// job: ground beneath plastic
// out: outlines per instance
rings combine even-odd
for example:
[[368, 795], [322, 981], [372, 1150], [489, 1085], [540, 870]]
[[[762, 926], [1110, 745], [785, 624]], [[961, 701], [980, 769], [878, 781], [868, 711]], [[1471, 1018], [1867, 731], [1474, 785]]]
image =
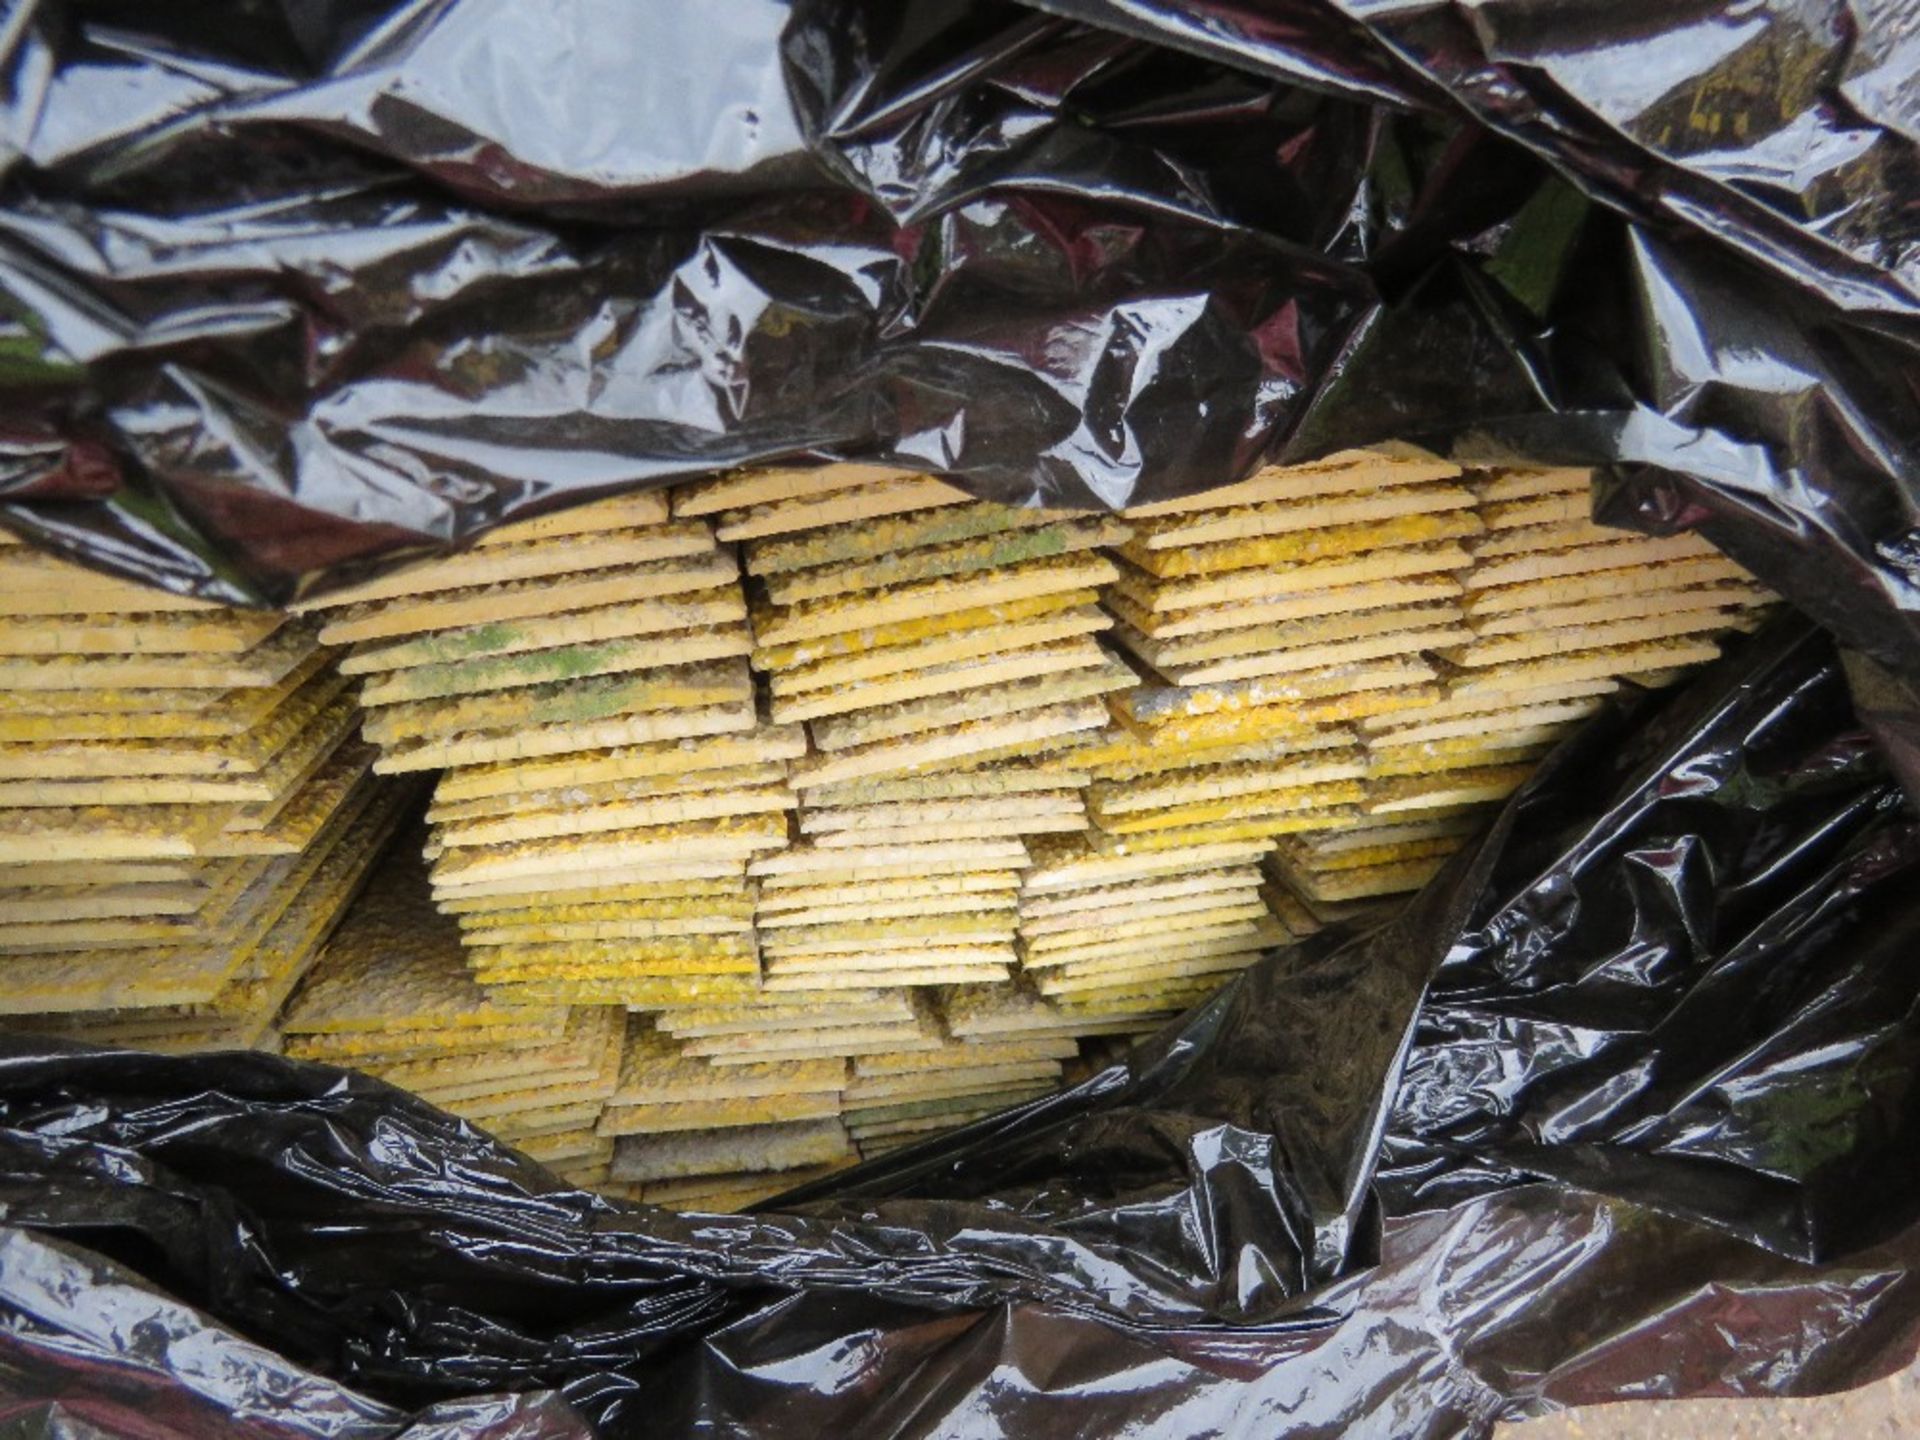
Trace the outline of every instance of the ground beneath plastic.
[[1789, 1436], [1814, 1440], [1877, 1440], [1881, 1437], [1920, 1435], [1920, 1364], [1889, 1379], [1859, 1390], [1811, 1400], [1664, 1402], [1597, 1407], [1498, 1429], [1497, 1440], [1783, 1440]]

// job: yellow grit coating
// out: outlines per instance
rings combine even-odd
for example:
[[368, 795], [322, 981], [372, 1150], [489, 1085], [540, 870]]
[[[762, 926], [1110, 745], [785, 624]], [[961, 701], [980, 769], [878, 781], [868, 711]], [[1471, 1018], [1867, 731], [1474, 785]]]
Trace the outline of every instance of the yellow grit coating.
[[1763, 618], [1750, 612], [1699, 610], [1576, 626], [1557, 630], [1541, 629], [1500, 637], [1487, 637], [1442, 653], [1450, 662], [1470, 668], [1498, 665], [1593, 649], [1614, 648], [1690, 635], [1723, 634], [1755, 628]]
[[559, 539], [501, 540], [454, 555], [425, 560], [362, 582], [338, 587], [294, 603], [290, 608], [300, 613], [564, 575], [710, 553], [716, 548], [711, 531], [703, 524], [690, 522], [583, 534]]
[[1194, 824], [1140, 834], [1117, 836], [1098, 831], [1094, 832], [1095, 847], [1104, 853], [1130, 855], [1179, 851], [1191, 846], [1255, 839], [1268, 839], [1318, 828], [1344, 826], [1363, 812], [1357, 807], [1330, 807]]
[[554, 579], [523, 580], [450, 591], [430, 597], [367, 602], [331, 612], [320, 634], [323, 642], [332, 645], [389, 639], [428, 631], [537, 618], [561, 610], [576, 610], [677, 596], [734, 584], [738, 568], [730, 552], [716, 551], [709, 554], [636, 564]]
[[1106, 710], [1098, 699], [1085, 699], [942, 727], [903, 738], [882, 740], [829, 753], [812, 754], [794, 763], [792, 779], [797, 788], [806, 788], [885, 775], [910, 773], [916, 769], [971, 757], [984, 759], [1022, 753], [1025, 746], [1044, 744], [1075, 732], [1098, 729], [1106, 722]]
[[338, 713], [336, 699], [350, 682], [337, 674], [321, 670], [244, 734], [234, 736], [38, 742], [0, 744], [0, 779], [57, 779], [93, 776], [258, 775], [279, 754], [310, 730], [324, 724]]
[[274, 686], [311, 657], [316, 643], [309, 629], [286, 625], [247, 651], [228, 654], [29, 655], [0, 657], [0, 687], [11, 690], [98, 691], [153, 689], [199, 689], [224, 691], [236, 688]]
[[[1308, 648], [1277, 650], [1196, 664], [1156, 666], [1163, 675], [1181, 685], [1202, 685], [1267, 676], [1282, 676], [1430, 652], [1440, 652], [1472, 642], [1475, 633], [1460, 623], [1419, 630], [1410, 630]], [[1118, 638], [1126, 645], [1129, 638], [1123, 632]]]
[[1537, 526], [1578, 524], [1589, 520], [1591, 501], [1585, 492], [1564, 492], [1483, 504], [1479, 512], [1490, 533]]
[[1096, 813], [1095, 824], [1105, 835], [1134, 836], [1176, 828], [1236, 820], [1257, 821], [1266, 817], [1289, 816], [1331, 807], [1344, 808], [1361, 802], [1366, 789], [1356, 778], [1339, 782], [1258, 790], [1243, 790], [1227, 798], [1186, 803], [1121, 814]]
[[963, 504], [972, 498], [956, 487], [927, 475], [902, 475], [897, 477], [874, 479], [858, 487], [810, 495], [799, 495], [724, 511], [716, 517], [717, 536], [722, 542], [739, 542], [936, 507]]
[[[606, 531], [665, 524], [671, 517], [668, 493], [662, 488], [620, 494], [602, 499], [573, 503], [527, 518], [512, 520], [478, 536], [473, 543], [478, 547], [513, 546], [532, 541], [598, 534]], [[556, 491], [552, 498], [564, 498]]]
[[1264, 503], [1135, 523], [1135, 543], [1149, 552], [1395, 520], [1401, 517], [1470, 509], [1477, 503], [1474, 492], [1458, 484], [1427, 482], [1376, 490]]
[[809, 726], [816, 747], [825, 751], [850, 749], [971, 722], [989, 720], [1114, 692], [1136, 684], [1132, 671], [1088, 641], [1079, 651], [1083, 659], [1091, 652], [1090, 663], [1062, 673], [978, 687], [970, 693], [903, 701], [870, 710], [823, 718]]
[[786, 607], [755, 606], [752, 617], [757, 646], [766, 649], [853, 631], [889, 626], [1066, 591], [1080, 591], [1110, 582], [1119, 574], [1111, 562], [1098, 555], [1080, 553], [1034, 560], [997, 572], [920, 581], [877, 595], [840, 596]]
[[562, 758], [526, 762], [496, 761], [457, 766], [441, 777], [436, 793], [436, 802], [451, 802], [495, 796], [547, 791], [575, 785], [590, 785], [795, 759], [807, 753], [803, 727], [762, 725], [742, 733], [723, 733], [565, 754]]
[[736, 659], [553, 682], [465, 696], [387, 705], [371, 711], [364, 727], [369, 739], [385, 744], [415, 738], [512, 729], [516, 726], [565, 725], [708, 706], [752, 704], [752, 678], [744, 661]]
[[392, 670], [375, 676], [362, 687], [363, 702], [370, 707], [573, 681], [665, 667], [677, 667], [747, 656], [752, 644], [744, 623], [644, 637], [556, 647]]
[[1776, 598], [1757, 585], [1729, 582], [1675, 590], [1648, 590], [1517, 612], [1485, 614], [1472, 622], [1476, 636], [1491, 637], [1540, 630], [1551, 630], [1646, 617], [1683, 614], [1703, 610], [1736, 611], [1769, 605]]
[[[1471, 554], [1455, 541], [1428, 544], [1412, 544], [1291, 565], [1279, 570], [1258, 568], [1176, 579], [1159, 579], [1131, 566], [1121, 571], [1114, 584], [1117, 593], [1140, 610], [1155, 613], [1258, 604], [1299, 603], [1324, 592], [1437, 573], [1465, 571], [1474, 563]], [[1324, 608], [1309, 613], [1329, 613]]]
[[1116, 696], [1111, 704], [1124, 721], [1139, 730], [1150, 731], [1178, 720], [1204, 716], [1231, 716], [1272, 706], [1295, 705], [1322, 699], [1339, 699], [1367, 691], [1422, 684], [1432, 679], [1436, 672], [1424, 661], [1409, 657], [1395, 657], [1277, 677], [1263, 677], [1191, 687], [1142, 687]]
[[350, 696], [342, 696], [256, 772], [201, 775], [148, 776], [137, 773], [141, 761], [127, 757], [124, 746], [111, 753], [106, 746], [89, 762], [103, 767], [113, 762], [134, 773], [117, 775], [107, 774], [69, 778], [0, 780], [0, 807], [38, 807], [200, 804], [219, 805], [273, 803], [309, 776], [326, 755], [333, 753], [358, 722], [358, 714]]
[[741, 702], [627, 715], [586, 722], [565, 721], [397, 740], [382, 755], [375, 768], [380, 773], [490, 765], [512, 760], [530, 760], [753, 730], [755, 714], [751, 701]]
[[1174, 639], [1157, 639], [1125, 623], [1118, 629], [1128, 648], [1156, 667], [1197, 664], [1272, 651], [1318, 650], [1326, 646], [1396, 634], [1418, 634], [1428, 630], [1459, 625], [1465, 617], [1451, 595], [1445, 599], [1381, 607], [1299, 619], [1282, 624], [1248, 626]]
[[1465, 672], [1451, 681], [1450, 696], [1459, 697], [1480, 694], [1514, 694], [1579, 682], [1631, 677], [1645, 680], [1718, 658], [1719, 648], [1709, 640], [1684, 638], [1578, 652]]
[[[1680, 558], [1651, 567], [1628, 564], [1571, 575], [1517, 580], [1507, 583], [1478, 584], [1463, 600], [1463, 609], [1475, 623], [1490, 615], [1540, 611], [1603, 599], [1660, 594], [1667, 591], [1718, 583], [1751, 583], [1750, 578], [1731, 561], [1715, 554]], [[1599, 553], [1610, 558], [1617, 553], [1611, 549]]]
[[445, 913], [464, 918], [543, 909], [551, 904], [557, 914], [575, 907], [610, 905], [649, 907], [687, 903], [697, 907], [712, 906], [722, 911], [743, 895], [744, 866], [740, 874], [731, 878], [665, 880], [609, 885], [568, 886], [565, 890], [529, 899], [527, 895], [482, 895], [442, 901], [440, 907]]
[[911, 474], [898, 468], [859, 463], [843, 462], [808, 466], [757, 467], [734, 470], [678, 486], [672, 493], [672, 509], [676, 517], [705, 515], [863, 487]]
[[1520, 468], [1506, 468], [1476, 474], [1473, 479], [1476, 491], [1483, 503], [1492, 504], [1546, 495], [1586, 494], [1590, 487], [1592, 471], [1582, 468]]
[[[1389, 520], [1261, 535], [1158, 551], [1139, 538], [1119, 548], [1122, 555], [1132, 564], [1158, 579], [1171, 580], [1210, 576], [1257, 567], [1278, 570], [1399, 547], [1425, 545], [1482, 535], [1483, 524], [1471, 510], [1459, 509], [1436, 513], [1403, 515]], [[1462, 505], [1471, 497], [1460, 491]]]
[[1459, 601], [1465, 588], [1458, 574], [1442, 571], [1175, 610], [1156, 611], [1151, 608], [1152, 588], [1137, 579], [1127, 592], [1115, 587], [1103, 599], [1103, 605], [1137, 634], [1161, 644], [1218, 637], [1227, 648], [1223, 653], [1238, 653], [1232, 631], [1263, 631], [1267, 634], [1249, 638], [1249, 648], [1266, 639], [1283, 642], [1295, 624], [1364, 615], [1393, 607]]
[[[882, 674], [915, 667], [922, 647], [944, 642], [949, 646], [984, 645], [985, 650], [1004, 648], [995, 638], [1012, 627], [1069, 612], [1083, 613], [1097, 606], [1099, 591], [1081, 587], [1046, 592], [1021, 599], [973, 606], [910, 619], [844, 630], [803, 641], [779, 644], [758, 643], [752, 658], [756, 669], [775, 674], [802, 672], [835, 659], [870, 658]], [[946, 658], [965, 658], [954, 653]]]
[[514, 619], [432, 630], [405, 637], [357, 644], [341, 661], [342, 671], [351, 674], [387, 672], [428, 665], [455, 666], [477, 661], [496, 660], [554, 649], [684, 633], [699, 634], [740, 625], [746, 618], [745, 598], [738, 585], [652, 599], [599, 605]]
[[745, 547], [745, 567], [751, 575], [770, 576], [824, 567], [855, 568], [861, 563], [919, 548], [940, 546], [1039, 527], [1074, 518], [1071, 513], [1005, 505], [980, 501], [853, 523], [813, 529], [795, 535], [752, 542]]
[[285, 617], [275, 612], [232, 609], [172, 613], [64, 614], [53, 624], [44, 617], [0, 617], [0, 656], [56, 655], [93, 656], [221, 654], [241, 654], [262, 643], [285, 623]]
[[[1708, 542], [1692, 534], [1658, 538], [1636, 538], [1631, 532], [1613, 531], [1606, 539], [1555, 550], [1522, 549], [1504, 556], [1480, 556], [1465, 581], [1469, 591], [1631, 568], [1637, 571], [1678, 562], [1718, 559]], [[1642, 585], [1661, 583], [1643, 574], [1639, 577]], [[1519, 538], [1524, 532], [1508, 532], [1508, 537]], [[1571, 590], [1563, 592], [1569, 599], [1579, 592]]]
[[1356, 747], [1270, 762], [1236, 763], [1170, 773], [1164, 777], [1118, 782], [1101, 781], [1092, 786], [1087, 797], [1089, 811], [1098, 816], [1115, 816], [1186, 804], [1228, 801], [1269, 791], [1283, 790], [1360, 778], [1366, 773], [1365, 755]]
[[964, 630], [906, 645], [867, 651], [769, 673], [770, 690], [775, 699], [802, 699], [826, 689], [886, 678], [902, 677], [940, 666], [1093, 635], [1111, 628], [1113, 620], [1096, 606], [1087, 605], [989, 629]]
[[0, 554], [0, 616], [58, 616], [96, 614], [199, 613], [224, 619], [240, 611], [213, 601], [167, 591], [90, 569], [63, 557], [23, 544], [8, 546]]
[[744, 816], [702, 822], [697, 825], [643, 827], [588, 836], [530, 840], [503, 845], [450, 850], [432, 867], [435, 884], [459, 884], [485, 879], [554, 874], [585, 874], [639, 864], [656, 857], [663, 861], [736, 860], [787, 844], [787, 826], [784, 816]]
[[548, 812], [541, 812], [442, 824], [438, 833], [446, 848], [499, 845], [518, 841], [682, 824], [742, 815], [780, 813], [794, 807], [795, 797], [782, 783], [745, 790], [725, 790]]
[[[929, 666], [913, 672], [814, 691], [791, 699], [774, 698], [770, 711], [775, 722], [824, 720], [884, 706], [903, 706], [915, 701], [954, 695], [964, 697], [955, 707], [990, 687], [1112, 665], [1105, 651], [1092, 638], [1082, 637], [1052, 644], [984, 655], [973, 659]], [[822, 726], [814, 729], [818, 743]], [[960, 714], [955, 719], [978, 718]]]
[[1089, 518], [990, 535], [943, 545], [881, 553], [858, 562], [763, 576], [762, 585], [769, 600], [775, 605], [789, 605], [864, 592], [871, 592], [944, 577], [1002, 570], [1027, 561], [1121, 544], [1129, 537], [1127, 528], [1108, 518]]
[[1395, 441], [1366, 450], [1342, 451], [1302, 465], [1265, 467], [1243, 482], [1193, 494], [1129, 507], [1123, 514], [1130, 521], [1215, 511], [1232, 507], [1351, 493], [1368, 493], [1393, 486], [1454, 478], [1462, 473], [1459, 466]]
[[[291, 702], [320, 677], [330, 658], [326, 652], [316, 651], [274, 685], [218, 691], [26, 691], [0, 696], [0, 741], [44, 743], [87, 740], [182, 739], [244, 736], [265, 724], [280, 706]], [[345, 683], [335, 678], [330, 682], [336, 689]]]
[[658, 1102], [611, 1107], [603, 1113], [597, 1129], [604, 1136], [663, 1135], [684, 1132], [701, 1132], [739, 1126], [838, 1118], [840, 1111], [839, 1096], [801, 1093], [741, 1099]]

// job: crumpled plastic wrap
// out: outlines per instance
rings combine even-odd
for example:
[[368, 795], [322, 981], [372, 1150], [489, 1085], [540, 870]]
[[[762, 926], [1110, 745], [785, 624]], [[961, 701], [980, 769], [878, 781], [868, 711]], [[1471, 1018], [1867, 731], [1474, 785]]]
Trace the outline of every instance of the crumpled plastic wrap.
[[1774, 627], [1678, 695], [1612, 711], [1554, 757], [1484, 838], [1384, 925], [1279, 952], [1165, 1034], [1082, 1086], [838, 1177], [752, 1217], [677, 1216], [580, 1194], [471, 1128], [375, 1082], [261, 1056], [174, 1059], [0, 1040], [0, 1426], [50, 1436], [622, 1436], [1475, 1436], [1531, 1408], [1641, 1396], [1811, 1393], [1903, 1364], [1920, 1336], [1916, 823], [1896, 778], [1919, 775], [1920, 276], [1920, 19], [1894, 4], [1552, 7], [1501, 0], [1044, 0], [1044, 4], [395, 0], [24, 0], [0, 17], [0, 522], [93, 564], [213, 598], [273, 601], [464, 541], [506, 518], [724, 466], [822, 455], [891, 459], [1012, 501], [1121, 507], [1357, 444], [1410, 439], [1472, 459], [1598, 464], [1603, 520], [1704, 532], [1811, 616]]
[[591, 1440], [592, 1430], [564, 1399], [549, 1391], [443, 1402], [411, 1417], [304, 1370], [156, 1289], [123, 1267], [45, 1234], [5, 1225], [0, 1233], [0, 1419], [15, 1440], [82, 1440], [125, 1435], [151, 1440], [491, 1440]]
[[[1082, 1085], [834, 1177], [746, 1216], [676, 1215], [575, 1191], [465, 1124], [377, 1081], [263, 1055], [161, 1058], [13, 1036], [0, 1048], [0, 1391], [92, 1395], [108, 1370], [254, 1415], [261, 1390], [325, 1396], [321, 1411], [441, 1404], [414, 1422], [431, 1435], [566, 1434], [562, 1400], [605, 1436], [1275, 1435], [1392, 1437], [1474, 1435], [1536, 1407], [1646, 1396], [1800, 1393], [1853, 1383], [1903, 1363], [1920, 1328], [1920, 967], [1920, 821], [1855, 715], [1832, 641], [1789, 618], [1675, 695], [1622, 704], [1555, 754], [1490, 829], [1408, 906], [1368, 929], [1331, 930], [1268, 957], [1187, 1018]], [[218, 1348], [241, 1335], [279, 1355], [208, 1368], [188, 1335]], [[464, 1430], [435, 1417], [452, 1401], [484, 1405]], [[151, 1344], [150, 1309], [183, 1335], [171, 1349]], [[129, 1266], [174, 1297], [160, 1300], [110, 1266]]]
[[1393, 438], [1462, 453], [1603, 465], [1602, 517], [1647, 528], [1697, 527], [1853, 645], [1894, 664], [1916, 661], [1916, 477], [1920, 475], [1920, 22], [1908, 6], [1840, 0], [1813, 6], [1434, 4], [1421, 0], [991, 0], [716, 0], [693, 7], [600, 0], [258, 0], [245, 4], [21, 0], [0, 34], [0, 518], [94, 563], [216, 597], [277, 600], [560, 503], [731, 465], [811, 455], [865, 456], [949, 474], [979, 493], [1015, 501], [1117, 507], [1223, 483], [1255, 466]]

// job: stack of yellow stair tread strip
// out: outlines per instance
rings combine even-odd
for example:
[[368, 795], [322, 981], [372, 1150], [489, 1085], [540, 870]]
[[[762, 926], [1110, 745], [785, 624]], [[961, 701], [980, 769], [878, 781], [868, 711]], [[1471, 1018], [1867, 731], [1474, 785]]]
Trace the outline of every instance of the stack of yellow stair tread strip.
[[613, 1145], [597, 1133], [601, 1111], [619, 1083], [627, 1014], [617, 1007], [570, 1007], [504, 998], [478, 984], [469, 972], [458, 926], [431, 905], [415, 830], [396, 848], [333, 939], [281, 1022], [290, 1054], [354, 1067], [406, 1088], [516, 1145], [534, 1146], [559, 1170], [585, 1184], [605, 1181]]
[[1095, 587], [1115, 572], [1098, 551], [1126, 535], [1111, 519], [1008, 508], [971, 500], [942, 482], [840, 467], [834, 474], [865, 475], [866, 485], [800, 493], [811, 482], [770, 472], [687, 487], [675, 499], [682, 517], [726, 507], [719, 533], [742, 537], [755, 639], [754, 664], [766, 679], [771, 722], [804, 724], [809, 750], [790, 769], [799, 800], [794, 846], [752, 862], [761, 889], [755, 923], [770, 997], [1007, 980], [1014, 959], [1015, 893], [1027, 836], [1081, 828], [1085, 778], [1059, 757], [1105, 719], [1100, 697], [1129, 678], [1095, 637], [1110, 624], [1095, 602]]
[[443, 769], [428, 816], [432, 895], [464, 940], [472, 978], [515, 1003], [658, 1008], [754, 997], [760, 989], [747, 861], [788, 842], [784, 759], [800, 746], [763, 722], [746, 658], [751, 646], [736, 562], [703, 519], [674, 519], [662, 492], [604, 500], [498, 529], [475, 547], [309, 602], [324, 618], [323, 637], [353, 643], [343, 669], [366, 677], [362, 696], [382, 772]]
[[1426, 704], [1362, 717], [1357, 723], [1368, 780], [1362, 818], [1338, 829], [1282, 837], [1269, 863], [1271, 878], [1328, 919], [1362, 902], [1420, 887], [1474, 830], [1487, 807], [1517, 788], [1540, 758], [1626, 682], [1658, 686], [1719, 655], [1718, 637], [1751, 628], [1769, 594], [1697, 536], [1649, 538], [1594, 524], [1589, 518], [1591, 477], [1583, 470], [1505, 469], [1470, 476], [1481, 534], [1467, 543], [1473, 562], [1459, 574], [1466, 638], [1433, 649], [1441, 690]]
[[20, 1028], [169, 1051], [277, 1044], [276, 1015], [364, 880], [406, 797], [375, 791], [351, 686], [308, 626], [273, 615], [176, 596], [103, 575], [14, 542], [0, 546], [0, 1012]]
[[[501, 528], [468, 549], [308, 601], [295, 621], [215, 609], [82, 572], [56, 601], [45, 580], [72, 568], [26, 549], [0, 550], [0, 914], [15, 1011], [113, 1009], [24, 1020], [177, 1049], [234, 1037], [368, 1070], [489, 1127], [573, 1180], [652, 1203], [729, 1210], [1034, 1097], [1206, 996], [1266, 951], [1426, 882], [1560, 739], [1625, 683], [1662, 684], [1707, 659], [1771, 597], [1699, 539], [1642, 537], [1591, 523], [1586, 472], [1465, 467], [1406, 447], [1381, 446], [1111, 516], [995, 506], [937, 478], [857, 464], [764, 468], [576, 507]], [[404, 794], [370, 798], [368, 771], [439, 772], [426, 822], [316, 966], [312, 957], [402, 809]], [[240, 940], [235, 948], [191, 943], [205, 926]]]

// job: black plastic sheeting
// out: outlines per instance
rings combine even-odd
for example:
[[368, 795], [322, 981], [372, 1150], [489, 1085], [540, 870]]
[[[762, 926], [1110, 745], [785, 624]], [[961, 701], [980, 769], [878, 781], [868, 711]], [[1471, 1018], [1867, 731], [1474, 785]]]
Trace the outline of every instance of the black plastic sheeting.
[[1920, 1335], [1918, 832], [1894, 776], [1919, 776], [1920, 15], [1887, 2], [1545, 6], [1515, 0], [1062, 0], [1016, 4], [387, 0], [20, 4], [0, 12], [0, 520], [89, 562], [211, 597], [276, 600], [552, 506], [727, 465], [802, 455], [871, 457], [940, 471], [1006, 500], [1120, 506], [1378, 439], [1418, 440], [1469, 458], [1605, 464], [1598, 513], [1651, 529], [1697, 526], [1860, 653], [1799, 619], [1771, 629], [1684, 693], [1612, 712], [1555, 756], [1485, 837], [1388, 924], [1277, 953], [1174, 1029], [1082, 1087], [846, 1175], [756, 1217], [677, 1216], [578, 1194], [465, 1125], [374, 1082], [260, 1056], [175, 1059], [0, 1041], [0, 1435], [516, 1439], [611, 1436], [1446, 1436], [1537, 1406], [1651, 1395], [1802, 1393], [1856, 1382], [1905, 1361]]
[[[1406, 909], [1368, 931], [1330, 931], [1266, 959], [1185, 1020], [1083, 1085], [842, 1175], [752, 1217], [681, 1216], [576, 1192], [464, 1124], [369, 1079], [265, 1056], [159, 1058], [15, 1037], [0, 1043], [0, 1368], [12, 1415], [161, 1393], [166, 1413], [225, 1412], [227, 1432], [90, 1418], [97, 1429], [24, 1434], [567, 1436], [569, 1412], [607, 1436], [1450, 1436], [1541, 1405], [1660, 1395], [1794, 1393], [1851, 1383], [1903, 1362], [1920, 1331], [1920, 823], [1855, 717], [1832, 642], [1792, 620], [1764, 633], [1678, 696], [1615, 710], [1555, 754], [1489, 831]], [[387, 1408], [439, 1404], [410, 1428]]]
[[1113, 507], [1221, 483], [1257, 466], [1390, 438], [1471, 454], [1606, 465], [1602, 515], [1651, 529], [1696, 526], [1839, 634], [1891, 664], [1920, 658], [1920, 153], [1920, 13], [1898, 0], [1540, 6], [1531, 0], [1044, 0], [1043, 6], [927, 0], [705, 0], [696, 6], [605, 0], [15, 0], [0, 42], [0, 518], [100, 564], [215, 596], [274, 599], [564, 501], [777, 456], [865, 456], [943, 472], [999, 499]]

